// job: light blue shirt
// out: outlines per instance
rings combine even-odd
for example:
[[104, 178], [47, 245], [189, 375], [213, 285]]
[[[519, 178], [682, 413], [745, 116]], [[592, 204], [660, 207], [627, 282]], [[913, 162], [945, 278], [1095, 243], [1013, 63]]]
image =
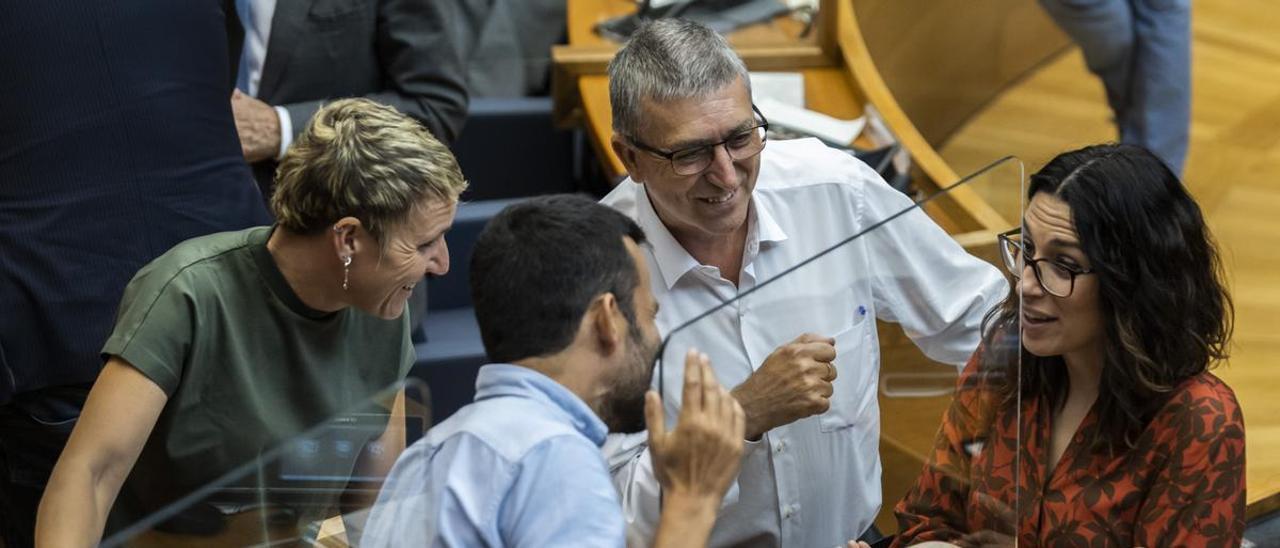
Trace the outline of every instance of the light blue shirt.
[[430, 431], [399, 458], [370, 513], [360, 546], [526, 546], [533, 547], [562, 546], [623, 547], [625, 526], [618, 496], [600, 450], [608, 428], [581, 399], [557, 382], [531, 369], [510, 364], [490, 364], [479, 369], [476, 400]]

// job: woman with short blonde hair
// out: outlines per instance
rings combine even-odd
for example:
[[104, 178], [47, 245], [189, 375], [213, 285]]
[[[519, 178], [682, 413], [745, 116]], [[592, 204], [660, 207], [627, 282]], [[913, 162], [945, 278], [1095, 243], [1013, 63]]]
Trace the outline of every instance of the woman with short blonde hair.
[[[51, 547], [96, 544], [106, 529], [117, 529], [171, 503], [282, 442], [358, 405], [405, 377], [414, 360], [406, 300], [424, 275], [445, 273], [450, 265], [444, 233], [451, 225], [465, 182], [451, 153], [416, 122], [388, 107], [361, 98], [333, 102], [319, 111], [282, 161], [272, 202], [279, 224], [186, 240], [139, 271], [125, 291], [114, 329], [101, 351], [107, 363], [88, 397], [82, 416], [54, 470], [37, 521], [37, 542]], [[389, 416], [395, 421], [404, 402], [399, 397]], [[384, 440], [403, 448], [403, 439]]]

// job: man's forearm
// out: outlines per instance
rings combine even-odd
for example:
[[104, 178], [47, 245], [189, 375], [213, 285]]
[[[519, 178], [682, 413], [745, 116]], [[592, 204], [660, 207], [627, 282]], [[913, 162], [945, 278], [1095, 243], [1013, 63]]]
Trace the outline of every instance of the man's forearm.
[[678, 493], [668, 493], [664, 499], [662, 512], [654, 544], [655, 548], [706, 546], [711, 530], [714, 525], [720, 500], [716, 495], [693, 495]]

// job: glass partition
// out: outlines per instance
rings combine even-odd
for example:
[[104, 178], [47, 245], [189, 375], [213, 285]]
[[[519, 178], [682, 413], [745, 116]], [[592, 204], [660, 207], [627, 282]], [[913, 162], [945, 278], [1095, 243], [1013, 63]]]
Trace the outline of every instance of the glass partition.
[[[854, 539], [875, 524], [887, 534], [899, 529], [887, 511], [906, 497], [904, 530], [917, 534], [944, 527], [966, 534], [987, 530], [1010, 533], [1017, 509], [1018, 423], [1017, 389], [1019, 336], [1016, 321], [998, 327], [999, 307], [1012, 288], [1000, 258], [996, 234], [1019, 225], [1021, 217], [1024, 172], [1021, 161], [1006, 157], [915, 203], [885, 186], [813, 185], [788, 192], [756, 192], [742, 270], [736, 286], [712, 267], [698, 266], [690, 274], [719, 304], [659, 326], [666, 336], [654, 378], [671, 422], [679, 410], [684, 356], [691, 347], [707, 353], [723, 385], [740, 389], [763, 381], [782, 386], [805, 374], [806, 360], [793, 357], [816, 341], [834, 342], [836, 377], [830, 383], [829, 409], [819, 411], [788, 402], [774, 402], [779, 416], [760, 441], [768, 448], [761, 453], [749, 450], [737, 483], [739, 502], [725, 508], [720, 519], [732, 521], [737, 508], [777, 507], [780, 534], [825, 545], [832, 520], [853, 519]], [[955, 235], [944, 232], [933, 219], [947, 219], [947, 208], [959, 203], [979, 211], [989, 228]], [[827, 225], [819, 239], [809, 241], [793, 236], [815, 218]], [[746, 542], [731, 531], [717, 530], [712, 544]], [[788, 211], [811, 211], [809, 218], [783, 218], [771, 213], [785, 207]], [[976, 499], [990, 508], [956, 513]], [[788, 360], [787, 369], [770, 371], [772, 362]], [[811, 382], [826, 375], [825, 364], [816, 369]], [[810, 532], [788, 534], [788, 527], [810, 528]], [[997, 441], [1012, 444], [994, 452]]]
[[[705, 265], [690, 271], [711, 295], [713, 306], [683, 309], [658, 324], [664, 337], [653, 377], [671, 422], [678, 412], [684, 354], [692, 347], [708, 353], [722, 385], [741, 388], [766, 381], [778, 383], [799, 375], [799, 360], [778, 361], [784, 347], [829, 342], [835, 349], [833, 381], [826, 365], [810, 364], [830, 385], [829, 409], [821, 410], [779, 402], [794, 408], [762, 428], [761, 446], [747, 451], [739, 480], [726, 499], [720, 519], [730, 521], [735, 513], [775, 507], [780, 529], [817, 530], [837, 520], [851, 520], [850, 530], [866, 531], [874, 525], [922, 540], [944, 533], [1012, 540], [1019, 508], [1020, 420], [1017, 396], [1020, 348], [1016, 309], [1007, 318], [994, 311], [1011, 293], [1001, 262], [996, 229], [1014, 228], [1021, 217], [1024, 174], [1021, 161], [1006, 157], [916, 203], [882, 183], [809, 185], [793, 193], [757, 193], [742, 267], [736, 285]], [[255, 458], [196, 487], [184, 487], [184, 495], [140, 519], [111, 529], [105, 546], [267, 546], [282, 545], [358, 546], [365, 522], [399, 450], [421, 437], [431, 421], [428, 390], [412, 379], [356, 400], [339, 412], [255, 450]], [[986, 230], [949, 234], [938, 225], [952, 203], [989, 204]], [[826, 225], [820, 237], [806, 242], [796, 225], [818, 219]], [[713, 544], [734, 544], [733, 530], [713, 532]], [[809, 211], [807, 217], [773, 215], [784, 203], [790, 211]], [[404, 421], [393, 414], [397, 395], [404, 393]], [[888, 515], [900, 502], [902, 531]]]
[[926, 209], [936, 200], [964, 201], [987, 228], [955, 236], [967, 251], [994, 266], [1005, 281], [993, 300], [984, 301], [977, 348], [958, 369], [918, 346], [919, 339], [894, 327], [881, 324], [882, 357], [878, 394], [882, 413], [881, 458], [885, 465], [885, 507], [895, 510], [891, 527], [907, 545], [927, 540], [946, 540], [964, 545], [1015, 546], [1019, 512], [1029, 510], [1018, 503], [1025, 500], [1022, 464], [1029, 456], [1024, 450], [1022, 405], [1020, 399], [1021, 362], [1020, 303], [1009, 270], [1022, 268], [1019, 254], [1010, 266], [1003, 251], [1001, 235], [1020, 226], [1025, 203], [1025, 174], [1022, 162], [1008, 157], [973, 174], [922, 203]]
[[429, 391], [421, 381], [411, 378], [359, 399], [332, 417], [273, 444], [261, 448], [257, 456], [205, 484], [189, 489], [183, 496], [133, 522], [110, 531], [102, 546], [267, 546], [286, 545], [343, 546], [356, 545], [367, 508], [373, 504], [392, 465], [403, 449], [420, 438], [431, 424]]

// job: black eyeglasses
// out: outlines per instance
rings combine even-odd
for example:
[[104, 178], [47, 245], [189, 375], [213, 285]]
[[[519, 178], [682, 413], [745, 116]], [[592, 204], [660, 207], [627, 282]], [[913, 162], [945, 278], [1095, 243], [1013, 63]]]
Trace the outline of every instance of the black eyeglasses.
[[[1074, 282], [1077, 276], [1094, 273], [1094, 269], [1085, 269], [1044, 258], [1039, 259], [1025, 259], [1025, 266], [1031, 266], [1038, 283], [1048, 294], [1062, 298], [1070, 296], [1074, 288]], [[1019, 265], [1019, 258], [1024, 256], [1025, 250], [1021, 237], [1021, 227], [997, 235], [1001, 253], [1006, 268], [1015, 279], [1020, 279], [1024, 266]]]
[[723, 141], [670, 152], [664, 151], [647, 145], [635, 138], [627, 136], [632, 145], [641, 150], [669, 161], [674, 172], [679, 175], [693, 175], [701, 173], [710, 166], [714, 158], [715, 148], [722, 146], [733, 160], [743, 160], [759, 154], [765, 146], [766, 136], [769, 125], [767, 120], [753, 103], [752, 110], [759, 119], [759, 124], [736, 133]]

